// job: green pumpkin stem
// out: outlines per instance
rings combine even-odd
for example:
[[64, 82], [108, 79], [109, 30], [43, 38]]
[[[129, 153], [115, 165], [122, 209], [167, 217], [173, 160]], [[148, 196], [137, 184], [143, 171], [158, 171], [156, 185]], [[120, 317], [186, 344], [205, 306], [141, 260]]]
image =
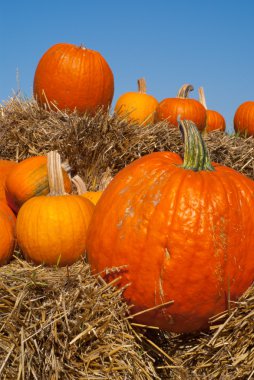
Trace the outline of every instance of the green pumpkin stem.
[[200, 171], [204, 170], [209, 171], [213, 171], [215, 170], [211, 163], [211, 161], [208, 153], [203, 139], [199, 131], [196, 126], [192, 121], [186, 120], [178, 121], [180, 130], [182, 134], [184, 143], [184, 161], [182, 167], [185, 169], [196, 171]]
[[64, 184], [60, 155], [58, 152], [54, 151], [50, 151], [47, 155], [47, 165], [48, 175], [49, 187], [50, 191], [48, 195], [53, 196], [66, 195]]
[[146, 91], [146, 82], [144, 78], [139, 78], [137, 82], [138, 82], [138, 90], [140, 93], [144, 93], [145, 95]]
[[194, 90], [194, 87], [190, 84], [184, 84], [180, 89], [177, 94], [177, 98], [188, 98], [189, 94], [189, 92]]

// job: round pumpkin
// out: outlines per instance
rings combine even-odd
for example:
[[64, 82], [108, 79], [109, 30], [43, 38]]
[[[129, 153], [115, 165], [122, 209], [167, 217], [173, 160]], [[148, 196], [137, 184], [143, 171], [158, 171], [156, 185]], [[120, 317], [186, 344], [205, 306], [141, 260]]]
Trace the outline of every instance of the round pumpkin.
[[99, 52], [87, 48], [83, 46], [76, 46], [72, 44], [64, 43], [59, 43], [49, 48], [41, 58], [35, 71], [33, 88], [34, 96], [40, 106], [49, 107], [54, 103], [58, 109], [72, 111], [76, 110], [80, 113], [90, 112], [92, 113], [96, 111], [98, 107], [107, 107], [111, 104], [114, 92], [114, 81], [113, 74], [107, 62]]
[[226, 123], [224, 117], [218, 112], [214, 110], [207, 109], [207, 106], [203, 87], [199, 87], [199, 99], [201, 104], [205, 107], [206, 111], [206, 125], [205, 130], [206, 132], [210, 132], [216, 130], [225, 131], [226, 127]]
[[[24, 202], [25, 202], [32, 197], [47, 194], [49, 193], [49, 187], [47, 165], [47, 156], [34, 156], [23, 160], [17, 164], [9, 174], [6, 179], [5, 184], [6, 198], [9, 205], [16, 214]], [[71, 181], [69, 177], [67, 172], [63, 170], [65, 189], [67, 193], [71, 193]]]
[[210, 162], [203, 139], [194, 124], [189, 121], [181, 121], [180, 127], [183, 131], [185, 148], [184, 161], [177, 153], [167, 152], [156, 152], [145, 156], [129, 164], [114, 177], [102, 195], [96, 207], [89, 227], [87, 243], [87, 257], [92, 269], [96, 273], [103, 273], [106, 280], [110, 281], [118, 276], [120, 286], [128, 285], [122, 294], [132, 306], [133, 318], [139, 323], [156, 326], [162, 329], [179, 333], [191, 332], [207, 328], [209, 318], [227, 309], [229, 300], [234, 301], [251, 285], [254, 279], [254, 215], [252, 211], [254, 207], [254, 184], [252, 180], [230, 168]]
[[61, 168], [60, 157], [55, 151], [48, 154], [48, 172], [50, 191], [49, 195], [43, 195], [31, 198], [21, 207], [17, 217], [17, 238], [18, 244], [27, 260], [39, 264], [64, 266], [73, 264], [76, 261], [85, 253], [87, 229], [95, 206], [89, 200], [77, 195], [70, 195], [65, 193], [64, 185]]
[[72, 179], [72, 181], [75, 185], [77, 189], [78, 195], [82, 196], [90, 201], [95, 205], [97, 204], [103, 192], [102, 190], [94, 191], [87, 191], [86, 185], [85, 184], [81, 177], [79, 175], [75, 175]]
[[9, 262], [14, 251], [16, 242], [15, 233], [16, 218], [14, 214], [10, 208], [4, 202], [0, 202], [0, 265], [3, 265]]
[[130, 121], [134, 121], [140, 124], [146, 125], [154, 122], [155, 118], [155, 113], [158, 102], [153, 96], [146, 93], [146, 82], [144, 78], [138, 79], [138, 92], [128, 92], [120, 96], [116, 103], [115, 108], [115, 112], [121, 115], [126, 115]]
[[17, 162], [9, 160], [6, 160], [0, 159], [0, 201], [2, 201], [6, 202], [5, 185], [6, 178], [17, 163]]
[[237, 108], [237, 109], [234, 116], [234, 128], [236, 132], [241, 134], [245, 134], [248, 136], [254, 136], [254, 101], [247, 101], [243, 103]]
[[161, 101], [158, 105], [156, 111], [156, 120], [161, 121], [165, 120], [169, 122], [169, 126], [177, 128], [178, 126], [178, 118], [190, 120], [194, 122], [199, 130], [204, 130], [206, 123], [206, 110], [200, 102], [195, 99], [188, 98], [189, 92], [194, 90], [193, 86], [189, 84], [184, 84], [179, 90], [176, 98], [167, 98]]

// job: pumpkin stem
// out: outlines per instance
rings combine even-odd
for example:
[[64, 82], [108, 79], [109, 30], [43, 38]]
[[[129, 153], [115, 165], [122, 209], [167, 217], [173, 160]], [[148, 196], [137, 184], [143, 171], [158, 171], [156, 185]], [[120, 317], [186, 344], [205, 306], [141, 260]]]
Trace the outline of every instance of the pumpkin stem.
[[47, 165], [48, 175], [49, 187], [50, 191], [48, 195], [51, 196], [66, 195], [64, 184], [60, 154], [56, 151], [50, 151], [47, 155]]
[[189, 92], [194, 90], [194, 87], [190, 84], [184, 84], [180, 89], [177, 94], [177, 98], [188, 98], [189, 94]]
[[207, 106], [205, 96], [203, 87], [199, 87], [198, 91], [199, 93], [199, 100], [202, 105], [203, 105], [206, 110], [207, 110]]
[[87, 192], [87, 188], [85, 183], [79, 175], [75, 175], [72, 179], [72, 181], [76, 187], [77, 189], [78, 195], [79, 195], [83, 194]]
[[144, 78], [139, 78], [137, 82], [138, 82], [138, 91], [141, 93], [146, 93], [146, 82]]
[[203, 171], [201, 170], [213, 171], [215, 170], [211, 163], [211, 161], [208, 153], [203, 139], [199, 131], [196, 126], [192, 121], [186, 120], [181, 120], [183, 121], [178, 121], [180, 130], [182, 134], [184, 143], [184, 161], [182, 167], [185, 169], [196, 171]]

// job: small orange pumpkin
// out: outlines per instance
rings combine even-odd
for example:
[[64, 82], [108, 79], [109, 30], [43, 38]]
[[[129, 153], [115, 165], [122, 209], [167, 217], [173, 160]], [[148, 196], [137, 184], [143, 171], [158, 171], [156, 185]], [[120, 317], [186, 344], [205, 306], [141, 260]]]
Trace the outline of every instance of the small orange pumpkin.
[[55, 104], [59, 109], [72, 111], [76, 110], [80, 113], [91, 112], [95, 112], [98, 107], [107, 107], [111, 104], [114, 92], [114, 79], [113, 74], [107, 62], [99, 52], [81, 46], [65, 43], [58, 43], [47, 50], [42, 57], [39, 62], [35, 72], [33, 89], [34, 95], [39, 105], [49, 108], [51, 104]]
[[57, 152], [50, 152], [48, 155], [48, 175], [50, 191], [49, 195], [43, 195], [31, 198], [22, 205], [17, 217], [17, 241], [26, 259], [37, 264], [56, 265], [63, 266], [70, 265], [79, 259], [85, 253], [87, 230], [95, 206], [89, 200], [77, 195], [70, 195], [65, 193], [60, 157]]
[[17, 162], [9, 160], [0, 160], [0, 201], [2, 201], [7, 202], [6, 198], [5, 189], [5, 184], [6, 178], [17, 163]]
[[200, 102], [204, 107], [206, 110], [206, 124], [205, 131], [208, 132], [216, 130], [225, 131], [226, 127], [226, 123], [224, 117], [218, 112], [214, 110], [207, 109], [206, 101], [203, 87], [199, 87], [199, 98]]
[[9, 262], [14, 251], [16, 241], [15, 236], [15, 232], [16, 218], [14, 214], [10, 208], [4, 202], [0, 202], [0, 265], [3, 265]]
[[146, 125], [154, 122], [156, 108], [158, 104], [158, 102], [153, 96], [146, 93], [146, 82], [144, 78], [138, 79], [138, 92], [128, 92], [120, 96], [116, 103], [115, 108], [115, 112], [123, 115], [127, 115], [128, 119], [137, 123]]
[[170, 126], [178, 128], [178, 118], [180, 117], [181, 120], [189, 120], [193, 121], [199, 130], [204, 130], [206, 123], [206, 110], [200, 102], [195, 99], [188, 99], [189, 92], [194, 90], [193, 86], [189, 84], [184, 84], [179, 90], [176, 98], [167, 98], [161, 101], [158, 105], [156, 111], [156, 120], [158, 121], [167, 120]]
[[[32, 197], [41, 195], [48, 194], [49, 190], [48, 174], [47, 169], [47, 156], [33, 156], [35, 157], [30, 157], [18, 163], [9, 174], [6, 179], [5, 184], [7, 201], [9, 205], [16, 214], [22, 205], [22, 204]], [[66, 171], [63, 170], [65, 189], [67, 193], [71, 193], [71, 181]]]
[[237, 109], [234, 116], [234, 126], [235, 132], [242, 134], [246, 134], [248, 136], [254, 136], [254, 101], [247, 101], [243, 103], [237, 108]]

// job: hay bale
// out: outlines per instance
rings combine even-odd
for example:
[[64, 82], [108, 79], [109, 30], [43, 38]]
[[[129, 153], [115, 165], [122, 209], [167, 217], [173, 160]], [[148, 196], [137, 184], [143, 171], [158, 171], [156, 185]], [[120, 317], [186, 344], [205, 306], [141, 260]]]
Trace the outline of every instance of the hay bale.
[[99, 276], [91, 276], [89, 265], [81, 261], [67, 268], [48, 268], [40, 266], [32, 266], [23, 260], [17, 258], [9, 264], [0, 269], [0, 378], [4, 380], [19, 379], [62, 380], [87, 379], [153, 379], [157, 378], [152, 359], [145, 352], [137, 342], [127, 319], [129, 312], [127, 305], [122, 301], [121, 291], [106, 282]]
[[[0, 290], [1, 294], [0, 309], [0, 377], [4, 379], [105, 379], [220, 379], [249, 379], [253, 377], [254, 359], [252, 339], [254, 332], [253, 313], [254, 287], [250, 288], [237, 303], [233, 304], [232, 309], [212, 319], [209, 331], [194, 335], [180, 335], [165, 333], [154, 328], [136, 325], [126, 318], [130, 310], [121, 299], [121, 291], [106, 285], [100, 277], [92, 277], [87, 264], [78, 263], [68, 269], [33, 267], [18, 257], [10, 264], [0, 269]], [[33, 155], [45, 154], [51, 150], [58, 150], [63, 159], [68, 159], [73, 171], [84, 178], [89, 190], [98, 190], [102, 174], [109, 170], [113, 175], [135, 159], [152, 152], [167, 150], [183, 155], [183, 146], [178, 129], [170, 129], [165, 122], [144, 126], [129, 123], [128, 119], [100, 111], [93, 117], [68, 114], [56, 109], [52, 112], [39, 108], [34, 100], [27, 100], [16, 97], [11, 99], [0, 108], [0, 158], [20, 160]], [[254, 141], [252, 137], [246, 138], [217, 131], [204, 136], [212, 160], [235, 169], [254, 180]]]

